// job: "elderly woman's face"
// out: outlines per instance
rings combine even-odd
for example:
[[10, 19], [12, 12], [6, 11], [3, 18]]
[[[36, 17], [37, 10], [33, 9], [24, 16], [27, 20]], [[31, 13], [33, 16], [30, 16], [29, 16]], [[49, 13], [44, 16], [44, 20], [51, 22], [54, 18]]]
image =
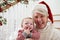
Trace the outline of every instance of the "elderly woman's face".
[[34, 13], [33, 16], [33, 18], [38, 29], [43, 29], [46, 25], [48, 21], [48, 17], [39, 13]]

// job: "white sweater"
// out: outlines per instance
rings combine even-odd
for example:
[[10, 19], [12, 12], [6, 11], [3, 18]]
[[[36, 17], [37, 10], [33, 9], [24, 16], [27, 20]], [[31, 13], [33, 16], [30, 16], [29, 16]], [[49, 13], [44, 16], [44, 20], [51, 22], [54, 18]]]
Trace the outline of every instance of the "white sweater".
[[38, 30], [40, 33], [40, 39], [38, 40], [60, 40], [60, 35], [59, 37], [60, 31], [56, 29], [53, 27], [51, 26], [53, 25], [48, 25], [43, 29]]
[[[56, 29], [51, 25], [47, 25], [44, 29], [37, 30], [40, 32], [40, 39], [38, 40], [60, 40], [60, 34], [59, 36], [60, 32], [60, 31]], [[15, 33], [11, 35], [13, 36], [9, 36], [11, 37], [7, 40], [15, 40], [17, 35], [17, 32], [13, 32]]]

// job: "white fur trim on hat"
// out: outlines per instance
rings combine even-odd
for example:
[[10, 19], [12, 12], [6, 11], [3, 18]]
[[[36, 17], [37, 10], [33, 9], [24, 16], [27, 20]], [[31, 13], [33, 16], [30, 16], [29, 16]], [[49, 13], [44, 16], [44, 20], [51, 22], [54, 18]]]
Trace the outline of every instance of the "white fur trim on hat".
[[46, 16], [48, 16], [48, 12], [46, 6], [43, 4], [40, 4], [36, 5], [33, 11], [33, 13], [37, 13], [35, 12], [42, 14]]

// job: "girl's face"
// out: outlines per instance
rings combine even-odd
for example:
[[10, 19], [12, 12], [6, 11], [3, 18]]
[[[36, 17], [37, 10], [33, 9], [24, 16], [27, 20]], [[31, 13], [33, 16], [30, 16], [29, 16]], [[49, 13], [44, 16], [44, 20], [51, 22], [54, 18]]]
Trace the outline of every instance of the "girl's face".
[[22, 24], [23, 28], [23, 29], [27, 29], [32, 30], [34, 25], [33, 22], [33, 20], [31, 19], [24, 19]]

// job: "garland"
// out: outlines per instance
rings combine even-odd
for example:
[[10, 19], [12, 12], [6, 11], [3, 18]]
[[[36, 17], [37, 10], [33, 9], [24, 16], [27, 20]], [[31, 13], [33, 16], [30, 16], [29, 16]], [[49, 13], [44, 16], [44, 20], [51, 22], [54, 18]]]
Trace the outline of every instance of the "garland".
[[[3, 0], [1, 4], [0, 2], [0, 12], [2, 12], [6, 9], [7, 9], [13, 5], [11, 3], [13, 1], [9, 0], [9, 1], [6, 0]], [[11, 2], [9, 2], [10, 1], [12, 1]]]
[[[7, 9], [16, 4], [19, 2], [24, 4], [28, 4], [29, 2], [29, 0], [3, 0], [1, 4], [0, 2], [0, 12], [2, 12]], [[39, 1], [37, 0], [31, 0], [34, 1]]]

